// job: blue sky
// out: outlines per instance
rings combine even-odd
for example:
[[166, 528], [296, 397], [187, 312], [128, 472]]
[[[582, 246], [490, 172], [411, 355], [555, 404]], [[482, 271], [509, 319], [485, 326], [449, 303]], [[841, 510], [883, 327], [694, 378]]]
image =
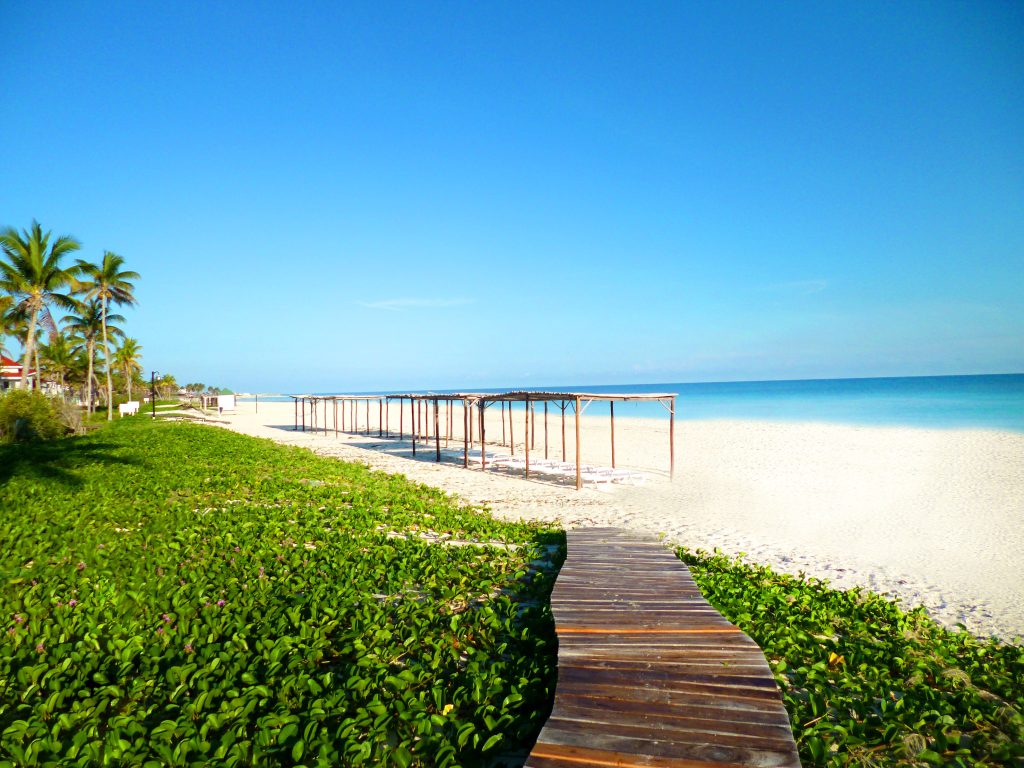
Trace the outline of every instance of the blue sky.
[[442, 3], [5, 3], [0, 82], [10, 107], [0, 126], [0, 225], [42, 226], [80, 238], [86, 259], [113, 249], [142, 275], [127, 330], [143, 344], [146, 368], [235, 389], [304, 391], [1024, 372], [1024, 7], [1018, 3], [590, 3]]

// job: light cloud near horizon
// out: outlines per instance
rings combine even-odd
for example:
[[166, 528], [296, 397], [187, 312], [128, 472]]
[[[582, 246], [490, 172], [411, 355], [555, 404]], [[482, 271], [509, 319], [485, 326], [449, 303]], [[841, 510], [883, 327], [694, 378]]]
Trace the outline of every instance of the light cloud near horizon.
[[474, 300], [462, 298], [448, 299], [413, 298], [393, 298], [369, 302], [359, 302], [361, 306], [368, 308], [389, 311], [402, 311], [414, 309], [440, 309], [471, 304]]

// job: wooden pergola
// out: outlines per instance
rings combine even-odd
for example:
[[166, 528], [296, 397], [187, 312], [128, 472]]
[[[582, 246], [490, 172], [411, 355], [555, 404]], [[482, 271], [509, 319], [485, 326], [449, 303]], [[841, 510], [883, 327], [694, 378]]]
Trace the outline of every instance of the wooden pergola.
[[[560, 410], [562, 461], [566, 461], [566, 411], [570, 406], [574, 415], [576, 488], [583, 488], [579, 418], [592, 402], [609, 403], [611, 435], [611, 465], [615, 469], [615, 404], [626, 402], [659, 402], [669, 412], [669, 476], [674, 477], [674, 439], [675, 393], [630, 393], [616, 394], [577, 392], [511, 391], [500, 393], [421, 393], [358, 395], [290, 395], [295, 405], [295, 429], [307, 430], [306, 411], [310, 412], [309, 429], [328, 433], [332, 421], [335, 435], [341, 432], [359, 433], [358, 411], [365, 407], [366, 418], [363, 434], [371, 435], [371, 406], [376, 401], [378, 418], [377, 437], [391, 438], [389, 411], [391, 401], [399, 401], [399, 439], [404, 439], [404, 405], [409, 400], [410, 435], [414, 457], [418, 441], [428, 443], [433, 438], [436, 462], [441, 462], [441, 439], [448, 445], [454, 438], [454, 404], [459, 403], [463, 406], [463, 465], [468, 468], [470, 453], [479, 437], [481, 470], [487, 469], [485, 424], [486, 409], [498, 403], [502, 407], [502, 446], [506, 438], [506, 409], [510, 451], [515, 454], [514, 425], [512, 403], [524, 403], [524, 430], [525, 476], [530, 477], [530, 449], [536, 450], [536, 403], [543, 403], [544, 459], [549, 456], [549, 404]], [[444, 403], [444, 425], [441, 424], [441, 403]], [[475, 407], [478, 413], [475, 419], [469, 416]], [[333, 420], [329, 417], [333, 406]]]

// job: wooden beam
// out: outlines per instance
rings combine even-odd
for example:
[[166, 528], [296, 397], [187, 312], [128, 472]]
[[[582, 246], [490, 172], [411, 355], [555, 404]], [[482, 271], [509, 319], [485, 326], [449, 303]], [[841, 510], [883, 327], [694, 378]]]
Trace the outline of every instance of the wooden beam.
[[675, 456], [674, 439], [674, 428], [675, 402], [674, 398], [671, 402], [670, 411], [670, 480], [674, 478], [674, 460]]
[[415, 408], [416, 401], [410, 397], [411, 425], [412, 454], [414, 458], [416, 455], [417, 427], [416, 420], [416, 406]]
[[[524, 412], [525, 416], [524, 433], [529, 438], [531, 425], [530, 416], [530, 403], [528, 395], [524, 402]], [[525, 443], [525, 477], [529, 479], [529, 464], [530, 442], [528, 438]]]
[[614, 401], [609, 402], [611, 418], [611, 465], [614, 470], [616, 465], [615, 458], [615, 432], [614, 409]]
[[486, 469], [485, 436], [485, 405], [483, 401], [479, 401], [480, 416], [479, 433], [481, 452], [481, 465], [482, 471]]
[[464, 467], [468, 468], [469, 444], [469, 409], [468, 400], [463, 399], [464, 423]]
[[580, 410], [581, 398], [576, 395], [575, 402], [575, 429], [576, 441], [575, 445], [576, 459], [576, 490], [582, 489], [581, 465], [580, 428]]
[[545, 449], [545, 460], [549, 459], [548, 458], [548, 450], [549, 446], [548, 435], [548, 401], [545, 400], [544, 405], [544, 433], [545, 443], [544, 441]]
[[434, 399], [434, 431], [435, 439], [436, 457], [435, 461], [439, 463], [441, 459], [440, 444], [440, 434], [438, 420], [439, 422], [439, 407], [438, 400]]
[[566, 445], [565, 422], [565, 410], [567, 406], [565, 401], [563, 400], [560, 405], [561, 413], [561, 426], [562, 448], [562, 461], [566, 462]]

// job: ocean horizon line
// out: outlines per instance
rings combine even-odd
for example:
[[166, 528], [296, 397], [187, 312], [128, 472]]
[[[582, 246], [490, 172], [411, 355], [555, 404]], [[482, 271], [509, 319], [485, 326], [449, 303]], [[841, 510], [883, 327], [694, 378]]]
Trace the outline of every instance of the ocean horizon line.
[[[407, 394], [448, 394], [462, 392], [494, 393], [520, 391], [608, 394], [672, 393], [676, 395], [676, 418], [686, 420], [726, 419], [942, 428], [990, 428], [1024, 432], [1024, 374], [1004, 373], [996, 374], [958, 374], [942, 376], [884, 377], [856, 377], [833, 379], [789, 379], [710, 382], [675, 382], [541, 386], [526, 388], [498, 388], [492, 387], [380, 391], [349, 391], [344, 394], [370, 397]], [[668, 419], [668, 411], [657, 402], [622, 402], [615, 406], [616, 417]], [[608, 404], [596, 400], [586, 409], [589, 414], [609, 413]], [[258, 396], [291, 401], [291, 395], [262, 394]], [[341, 391], [304, 393], [317, 396], [338, 395]]]

